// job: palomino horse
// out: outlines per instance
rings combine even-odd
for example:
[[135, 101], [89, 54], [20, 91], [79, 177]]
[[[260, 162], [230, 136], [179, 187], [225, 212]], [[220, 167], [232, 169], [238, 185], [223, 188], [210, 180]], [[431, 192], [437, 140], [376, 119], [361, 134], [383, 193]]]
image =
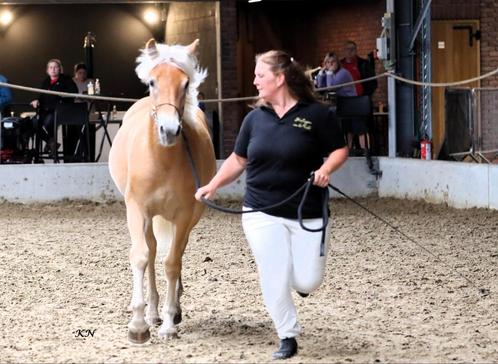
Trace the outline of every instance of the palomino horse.
[[[131, 301], [132, 318], [128, 325], [128, 337], [131, 342], [144, 343], [150, 338], [149, 325], [162, 323], [158, 333], [161, 337], [177, 337], [176, 324], [181, 321], [180, 297], [183, 289], [181, 281], [182, 258], [191, 230], [200, 218], [204, 206], [195, 200], [195, 180], [192, 168], [192, 159], [201, 185], [207, 183], [215, 172], [215, 157], [204, 113], [197, 106], [197, 88], [206, 76], [206, 72], [199, 69], [194, 54], [198, 45], [198, 40], [187, 46], [157, 44], [152, 38], [142, 51], [136, 71], [140, 79], [149, 86], [150, 96], [138, 100], [125, 114], [122, 126], [114, 139], [109, 157], [109, 167], [111, 175], [120, 192], [124, 195], [128, 227], [131, 239], [130, 261], [133, 278], [133, 289]], [[165, 268], [168, 290], [160, 318], [158, 312], [159, 297], [156, 286], [154, 265], [157, 251], [164, 242], [170, 247], [163, 262]], [[149, 291], [146, 314], [143, 287], [145, 269], [148, 268]]]

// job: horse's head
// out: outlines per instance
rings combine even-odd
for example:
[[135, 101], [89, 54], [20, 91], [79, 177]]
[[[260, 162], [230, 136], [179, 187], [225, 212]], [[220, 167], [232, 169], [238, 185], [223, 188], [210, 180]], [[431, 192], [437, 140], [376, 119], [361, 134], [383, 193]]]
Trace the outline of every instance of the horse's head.
[[197, 86], [202, 82], [206, 75], [205, 71], [198, 70], [197, 61], [194, 54], [199, 43], [198, 39], [188, 46], [170, 46], [158, 44], [152, 38], [147, 43], [138, 61], [142, 62], [136, 68], [137, 73], [144, 83], [148, 84], [152, 103], [151, 118], [155, 122], [160, 144], [164, 146], [174, 145], [181, 131], [183, 121], [193, 120], [193, 114], [197, 105]]

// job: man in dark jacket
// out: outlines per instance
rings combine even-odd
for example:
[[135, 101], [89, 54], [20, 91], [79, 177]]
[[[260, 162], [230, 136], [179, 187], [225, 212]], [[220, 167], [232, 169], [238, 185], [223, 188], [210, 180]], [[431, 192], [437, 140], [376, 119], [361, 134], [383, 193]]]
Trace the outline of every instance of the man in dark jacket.
[[[349, 40], [345, 44], [344, 49], [345, 57], [341, 61], [342, 66], [348, 70], [352, 75], [354, 81], [369, 78], [375, 76], [375, 65], [372, 58], [368, 60], [357, 56], [357, 47], [355, 42]], [[374, 80], [356, 84], [357, 94], [358, 96], [365, 95], [371, 96], [377, 88], [377, 80]]]

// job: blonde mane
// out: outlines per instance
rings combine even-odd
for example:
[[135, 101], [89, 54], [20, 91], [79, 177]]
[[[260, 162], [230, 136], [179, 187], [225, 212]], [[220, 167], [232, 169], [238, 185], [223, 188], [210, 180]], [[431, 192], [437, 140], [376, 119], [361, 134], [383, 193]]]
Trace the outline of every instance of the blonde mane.
[[146, 49], [141, 49], [141, 54], [136, 60], [138, 64], [135, 70], [139, 78], [143, 83], [148, 84], [149, 76], [153, 68], [162, 63], [168, 63], [174, 65], [187, 74], [189, 78], [189, 86], [187, 91], [185, 104], [184, 119], [192, 125], [194, 124], [195, 116], [197, 111], [198, 101], [198, 88], [207, 76], [207, 70], [199, 67], [197, 58], [187, 52], [187, 46], [178, 45], [156, 44], [159, 55], [151, 59]]

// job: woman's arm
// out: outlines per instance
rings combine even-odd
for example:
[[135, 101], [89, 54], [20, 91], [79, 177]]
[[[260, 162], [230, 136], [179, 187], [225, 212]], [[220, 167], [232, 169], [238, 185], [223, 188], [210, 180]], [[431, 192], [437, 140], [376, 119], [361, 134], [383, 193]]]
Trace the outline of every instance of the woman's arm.
[[333, 172], [340, 168], [345, 162], [347, 160], [349, 151], [347, 146], [345, 146], [330, 153], [330, 154], [319, 169], [314, 172], [314, 179], [313, 184], [322, 187], [327, 187], [329, 182], [330, 176]]
[[208, 199], [213, 198], [215, 194], [217, 189], [228, 184], [232, 182], [242, 174], [246, 167], [247, 159], [239, 156], [234, 153], [232, 153], [225, 161], [222, 165], [219, 170], [216, 174], [208, 184], [199, 188], [195, 194], [195, 198], [201, 202], [201, 197]]

